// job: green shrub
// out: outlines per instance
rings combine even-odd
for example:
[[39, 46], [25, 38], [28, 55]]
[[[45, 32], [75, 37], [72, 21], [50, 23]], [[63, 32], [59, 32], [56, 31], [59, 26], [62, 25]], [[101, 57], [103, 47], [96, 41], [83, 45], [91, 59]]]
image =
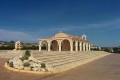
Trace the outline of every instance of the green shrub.
[[46, 67], [45, 63], [41, 63], [41, 68], [46, 68]]
[[9, 62], [11, 63], [8, 63], [10, 67], [13, 67], [13, 62]]
[[24, 55], [30, 57], [31, 55], [29, 50], [26, 50]]
[[28, 56], [23, 56], [19, 59], [23, 60], [21, 61], [28, 60]]
[[27, 62], [22, 65], [25, 67], [27, 67], [31, 65]]
[[27, 59], [31, 56], [30, 51], [26, 50], [24, 55], [20, 58], [22, 61], [27, 60], [29, 60]]

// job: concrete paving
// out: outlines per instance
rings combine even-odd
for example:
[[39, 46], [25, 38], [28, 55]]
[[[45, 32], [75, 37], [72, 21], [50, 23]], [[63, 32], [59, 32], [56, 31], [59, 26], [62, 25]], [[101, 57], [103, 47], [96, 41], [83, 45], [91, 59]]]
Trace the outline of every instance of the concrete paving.
[[[4, 67], [4, 63], [9, 59], [7, 58], [1, 58], [0, 56], [0, 80], [9, 80], [7, 79], [12, 80], [120, 80], [120, 54], [113, 54], [106, 56], [97, 60], [93, 61], [78, 67], [76, 67], [70, 70], [62, 72], [58, 74], [44, 75], [30, 74], [14, 72], [9, 70], [5, 68]], [[13, 57], [9, 54], [9, 56], [7, 55], [8, 57]], [[4, 57], [2, 53], [1, 56], [3, 56]]]
[[106, 56], [100, 59], [93, 61], [89, 63], [75, 68], [64, 72], [58, 74], [44, 79], [42, 80], [120, 80], [120, 54], [113, 54]]
[[19, 53], [15, 54], [17, 53], [12, 53], [0, 52], [0, 58], [12, 58], [16, 56], [19, 56], [21, 54]]

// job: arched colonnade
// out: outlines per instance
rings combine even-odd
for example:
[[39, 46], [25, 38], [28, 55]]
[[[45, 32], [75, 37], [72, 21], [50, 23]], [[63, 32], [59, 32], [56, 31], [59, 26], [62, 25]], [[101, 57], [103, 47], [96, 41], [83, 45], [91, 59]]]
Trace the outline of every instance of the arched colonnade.
[[41, 40], [43, 39], [39, 40], [39, 50], [40, 52], [43, 44], [41, 43], [45, 43], [46, 49], [48, 51], [90, 51], [91, 47], [91, 44], [90, 43], [86, 41], [83, 41], [79, 40], [81, 41], [77, 40], [65, 39], [59, 39], [53, 40], [55, 39], [51, 40], [48, 39], [44, 40], [46, 39]]

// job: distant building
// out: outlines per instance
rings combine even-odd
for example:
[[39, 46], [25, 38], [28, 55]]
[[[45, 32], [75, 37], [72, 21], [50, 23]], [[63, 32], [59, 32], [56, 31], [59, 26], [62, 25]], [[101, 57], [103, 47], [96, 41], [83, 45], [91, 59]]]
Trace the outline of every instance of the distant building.
[[15, 42], [15, 50], [21, 50], [22, 49], [22, 45], [20, 41], [16, 41], [18, 42]]
[[91, 49], [91, 43], [87, 40], [86, 35], [82, 35], [82, 37], [72, 35], [60, 32], [60, 33], [55, 34], [53, 37], [44, 39], [39, 39], [39, 51], [41, 51], [41, 47], [44, 45], [42, 44], [46, 45], [46, 50], [49, 51], [90, 51]]

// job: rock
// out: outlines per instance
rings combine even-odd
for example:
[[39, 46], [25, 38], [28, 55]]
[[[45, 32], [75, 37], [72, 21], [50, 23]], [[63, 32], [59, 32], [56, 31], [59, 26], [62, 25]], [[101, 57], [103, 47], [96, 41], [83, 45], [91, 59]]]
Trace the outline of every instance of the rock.
[[29, 63], [29, 60], [24, 60], [23, 63]]
[[38, 67], [38, 71], [41, 71], [41, 67]]
[[37, 63], [37, 59], [36, 59], [32, 56], [31, 55], [28, 59], [29, 61], [33, 61]]
[[13, 67], [19, 69], [23, 69], [24, 68], [23, 63], [19, 58], [14, 58], [13, 61]]
[[13, 67], [21, 70], [25, 67], [24, 66], [17, 64], [12, 65], [15, 66]]
[[19, 58], [22, 58], [24, 56], [20, 55]]
[[18, 60], [19, 58], [19, 56], [15, 57], [11, 60]]
[[9, 63], [13, 62], [13, 59], [11, 59], [10, 58]]
[[42, 61], [36, 59], [32, 56], [29, 57], [28, 60], [21, 61], [23, 60], [19, 59], [25, 54], [23, 52], [20, 56], [14, 57], [14, 58], [9, 60], [9, 63], [13, 63], [13, 66], [11, 67], [13, 67], [20, 70], [25, 70], [32, 71], [30, 70], [35, 71], [39, 71], [43, 72], [48, 71], [53, 71], [53, 68], [47, 64], [42, 62]]
[[34, 71], [37, 71], [38, 69], [39, 68], [35, 67], [31, 69]]
[[35, 63], [36, 62], [30, 61], [29, 62], [30, 66], [31, 65]]
[[41, 71], [44, 72], [46, 71], [45, 68], [41, 68]]
[[42, 61], [38, 60], [37, 61], [38, 63], [42, 63]]
[[46, 66], [46, 70], [49, 71], [53, 71], [53, 68], [51, 66], [47, 65]]
[[31, 67], [24, 67], [24, 71], [25, 70], [31, 71]]
[[30, 64], [30, 67], [40, 67], [42, 66], [36, 63], [32, 63], [34, 64]]

